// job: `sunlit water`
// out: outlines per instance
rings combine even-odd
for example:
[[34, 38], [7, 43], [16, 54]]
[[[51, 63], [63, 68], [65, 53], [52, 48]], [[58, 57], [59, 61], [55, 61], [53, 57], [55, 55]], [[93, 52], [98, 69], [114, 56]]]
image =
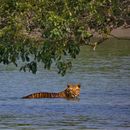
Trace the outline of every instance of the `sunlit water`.
[[[66, 130], [96, 130], [94, 129], [103, 130], [130, 130], [130, 41], [109, 41], [97, 47], [96, 51], [92, 51], [89, 47], [81, 47], [81, 53], [74, 62], [73, 68], [66, 76], [62, 77], [54, 70], [48, 71], [40, 69], [36, 75], [29, 73], [19, 72], [15, 67], [11, 66], [7, 67], [0, 65], [0, 130]], [[21, 99], [21, 97], [33, 92], [46, 91], [51, 91], [55, 92], [64, 90], [67, 83], [81, 83], [81, 91], [80, 100], [51, 99], [35, 99], [29, 100]]]

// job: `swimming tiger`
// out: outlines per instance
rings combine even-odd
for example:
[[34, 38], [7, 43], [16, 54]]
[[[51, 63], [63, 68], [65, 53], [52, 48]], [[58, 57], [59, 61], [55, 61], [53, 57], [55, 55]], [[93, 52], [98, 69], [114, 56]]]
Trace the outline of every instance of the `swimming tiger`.
[[68, 84], [66, 89], [63, 91], [57, 93], [45, 92], [32, 93], [32, 94], [22, 97], [22, 98], [26, 99], [37, 98], [66, 98], [70, 99], [71, 98], [75, 98], [79, 96], [80, 94], [80, 84]]

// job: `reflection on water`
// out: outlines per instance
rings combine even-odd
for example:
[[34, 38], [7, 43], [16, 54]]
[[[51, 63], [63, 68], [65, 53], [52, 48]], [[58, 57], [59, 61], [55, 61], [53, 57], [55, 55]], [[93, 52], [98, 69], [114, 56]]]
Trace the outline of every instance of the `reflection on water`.
[[[12, 66], [6, 67], [0, 64], [0, 130], [12, 130], [16, 129], [25, 130], [41, 130], [45, 129], [50, 130], [97, 130], [130, 130], [130, 67], [129, 69], [130, 62], [130, 46], [129, 41], [116, 41], [112, 40], [100, 45], [94, 52], [87, 47], [81, 47], [81, 52], [76, 61], [73, 61], [74, 63], [72, 71], [68, 73], [65, 77], [61, 77], [54, 71], [47, 71], [40, 68], [39, 72], [35, 75], [28, 73], [24, 73], [20, 72]], [[64, 90], [66, 88], [66, 84], [71, 82], [76, 83], [81, 83], [81, 91], [80, 100], [51, 99], [35, 99], [29, 100], [21, 99], [21, 97], [30, 93], [40, 91], [51, 91], [55, 92]]]

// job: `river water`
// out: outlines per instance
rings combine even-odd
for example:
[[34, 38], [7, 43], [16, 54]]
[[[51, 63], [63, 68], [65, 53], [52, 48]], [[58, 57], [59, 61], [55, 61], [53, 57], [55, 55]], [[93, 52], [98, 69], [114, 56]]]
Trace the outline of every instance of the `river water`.
[[[53, 69], [49, 71], [42, 69], [41, 67], [36, 75], [26, 72], [20, 72], [13, 66], [6, 66], [0, 65], [0, 130], [130, 130], [130, 41], [124, 41], [110, 40], [105, 43], [98, 46], [95, 52], [87, 46], [81, 47], [81, 51], [79, 55], [75, 61], [73, 61], [73, 66], [72, 70], [62, 77]], [[61, 91], [66, 88], [67, 83], [81, 83], [81, 91], [80, 100], [50, 99], [33, 99], [29, 100], [21, 99], [21, 97], [33, 92], [46, 91], [54, 92]]]

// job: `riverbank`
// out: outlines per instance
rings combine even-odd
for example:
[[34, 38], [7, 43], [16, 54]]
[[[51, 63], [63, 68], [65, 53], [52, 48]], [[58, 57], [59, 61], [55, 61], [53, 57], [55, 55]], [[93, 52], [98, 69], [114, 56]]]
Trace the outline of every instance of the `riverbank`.
[[110, 33], [116, 37], [121, 38], [125, 38], [130, 39], [130, 28], [124, 28], [120, 27], [120, 28], [115, 29]]

